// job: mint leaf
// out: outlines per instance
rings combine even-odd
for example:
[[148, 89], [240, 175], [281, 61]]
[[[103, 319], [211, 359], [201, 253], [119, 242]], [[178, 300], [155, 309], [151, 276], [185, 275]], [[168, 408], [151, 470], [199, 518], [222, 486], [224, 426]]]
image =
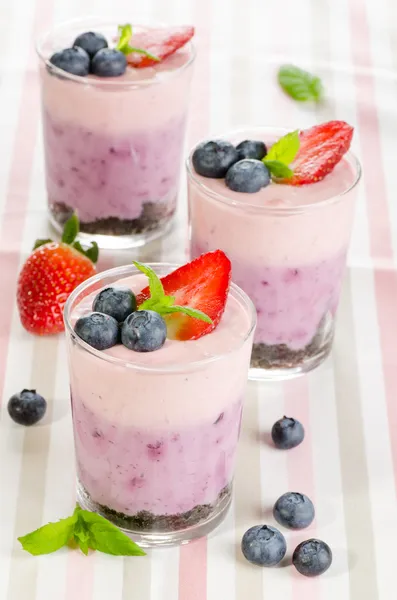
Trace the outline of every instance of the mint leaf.
[[271, 161], [278, 161], [288, 166], [288, 165], [292, 163], [298, 153], [300, 145], [299, 131], [297, 130], [287, 134], [278, 140], [269, 150], [266, 156], [262, 159], [265, 164]]
[[149, 280], [150, 298], [153, 302], [157, 302], [161, 300], [165, 295], [162, 283], [157, 275], [154, 270], [147, 266], [137, 261], [133, 261], [133, 263], [136, 268], [147, 276]]
[[319, 77], [311, 74], [311, 73], [293, 65], [282, 65], [278, 72], [278, 81], [283, 90], [296, 101], [302, 102], [311, 100], [315, 102], [319, 102], [323, 95], [323, 86]]
[[126, 535], [103, 517], [95, 513], [83, 510], [79, 510], [79, 520], [82, 519], [88, 528], [90, 535], [90, 547], [95, 550], [108, 554], [114, 555], [133, 556], [143, 556], [147, 554]]
[[96, 242], [91, 242], [91, 246], [87, 249], [84, 248], [78, 240], [73, 243], [73, 247], [79, 252], [85, 256], [89, 259], [95, 264], [97, 262], [99, 254], [99, 250], [98, 245]]
[[266, 166], [269, 170], [272, 176], [277, 179], [289, 179], [293, 176], [293, 171], [289, 167], [283, 163], [277, 160], [269, 161], [264, 161]]
[[37, 239], [35, 242], [33, 249], [34, 250], [40, 247], [41, 246], [45, 245], [45, 244], [53, 242], [53, 240], [49, 239]]
[[212, 324], [213, 322], [211, 318], [203, 312], [199, 310], [183, 306], [175, 305], [170, 306], [161, 306], [159, 309], [160, 314], [168, 314], [179, 313], [187, 315], [187, 316], [201, 320], [207, 323]]
[[75, 513], [73, 516], [60, 520], [55, 523], [50, 523], [24, 536], [17, 538], [24, 550], [33, 555], [39, 555], [53, 553], [67, 544], [73, 536], [74, 528], [78, 516]]
[[61, 241], [66, 244], [72, 244], [74, 241], [79, 231], [79, 221], [77, 215], [73, 214], [68, 220], [65, 224]]
[[129, 45], [133, 34], [131, 24], [126, 24], [124, 25], [119, 25], [118, 28], [119, 36], [119, 40], [115, 48], [123, 53], [123, 54], [128, 55], [134, 52], [146, 56], [151, 59], [155, 61], [161, 60], [156, 56], [150, 53], [143, 49], [133, 47]]

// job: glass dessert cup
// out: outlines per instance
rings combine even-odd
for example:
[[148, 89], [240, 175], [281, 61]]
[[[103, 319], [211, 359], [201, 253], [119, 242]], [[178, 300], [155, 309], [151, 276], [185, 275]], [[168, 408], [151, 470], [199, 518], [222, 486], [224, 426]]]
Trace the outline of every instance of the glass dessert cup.
[[[274, 184], [263, 189], [274, 190], [274, 198], [265, 204], [253, 201], [254, 194], [235, 193], [226, 187], [222, 180], [212, 180], [199, 176], [194, 170], [190, 156], [187, 161], [191, 258], [215, 248], [221, 248], [230, 258], [233, 268], [233, 280], [249, 295], [257, 309], [258, 323], [255, 335], [249, 375], [251, 379], [285, 379], [306, 373], [321, 364], [331, 351], [334, 334], [336, 315], [351, 234], [357, 187], [361, 174], [360, 162], [348, 151], [331, 181], [346, 168], [352, 173], [343, 172], [348, 182], [342, 193], [327, 195], [323, 191], [328, 176], [321, 182], [299, 188]], [[261, 128], [251, 131], [241, 131], [219, 137], [236, 143], [248, 138], [271, 142], [283, 136], [287, 131], [268, 128]], [[307, 195], [305, 203], [294, 203], [294, 193]]]
[[[80, 303], [103, 288], [137, 273], [136, 267], [128, 266], [106, 271], [83, 283], [72, 294], [66, 304], [64, 313], [70, 374], [70, 383], [77, 469], [77, 500], [83, 508], [99, 513], [130, 535], [143, 546], [168, 546], [187, 542], [210, 533], [225, 517], [231, 501], [235, 458], [256, 319], [256, 309], [244, 292], [232, 283], [229, 294], [235, 317], [239, 319], [239, 335], [230, 335], [227, 352], [210, 354], [199, 360], [189, 360], [189, 345], [205, 340], [207, 349], [216, 330], [199, 340], [173, 343], [183, 344], [184, 362], [167, 364], [159, 362], [155, 352], [143, 354], [125, 349], [126, 354], [115, 356], [94, 349], [76, 336], [73, 326]], [[177, 266], [155, 263], [152, 267], [160, 277], [170, 272]], [[221, 336], [228, 336], [229, 329], [225, 327]], [[167, 353], [166, 346], [160, 352]]]
[[141, 246], [162, 235], [170, 228], [176, 207], [187, 118], [191, 78], [195, 54], [194, 47], [191, 42], [157, 66], [140, 69], [127, 68], [127, 72], [119, 77], [101, 78], [92, 76], [78, 77], [53, 66], [48, 60], [55, 51], [70, 46], [79, 33], [92, 30], [102, 32], [110, 42], [117, 32], [118, 23], [94, 18], [85, 18], [64, 23], [45, 35], [38, 43], [37, 50], [39, 56], [46, 181], [50, 222], [58, 232], [62, 234], [63, 226], [74, 210], [80, 219], [80, 240], [95, 240], [100, 247], [114, 249]]

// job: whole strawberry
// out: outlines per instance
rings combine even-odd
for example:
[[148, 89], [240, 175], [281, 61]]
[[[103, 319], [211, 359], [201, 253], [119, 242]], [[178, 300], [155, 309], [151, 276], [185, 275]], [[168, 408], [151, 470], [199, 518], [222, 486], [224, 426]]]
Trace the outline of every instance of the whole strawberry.
[[98, 246], [94, 242], [87, 251], [75, 240], [79, 230], [79, 222], [75, 214], [66, 222], [61, 242], [57, 243], [50, 240], [37, 240], [32, 253], [23, 266], [19, 276], [17, 288], [17, 303], [22, 325], [28, 331], [37, 335], [54, 334], [64, 331], [63, 316], [63, 307], [68, 297], [75, 288], [82, 282], [95, 274], [96, 270], [94, 264], [98, 258]]

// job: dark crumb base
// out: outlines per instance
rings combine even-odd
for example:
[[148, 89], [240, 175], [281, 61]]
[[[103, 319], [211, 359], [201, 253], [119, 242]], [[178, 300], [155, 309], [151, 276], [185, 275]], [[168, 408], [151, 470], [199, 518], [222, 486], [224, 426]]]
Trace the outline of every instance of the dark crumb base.
[[324, 322], [322, 322], [319, 327], [316, 334], [310, 343], [302, 349], [296, 350], [291, 350], [286, 344], [268, 345], [261, 343], [254, 344], [251, 357], [251, 367], [263, 369], [285, 369], [299, 367], [307, 361], [317, 356], [330, 346], [331, 340], [325, 338], [324, 331]]
[[[80, 231], [84, 233], [100, 235], [112, 235], [116, 236], [123, 235], [140, 234], [160, 228], [172, 215], [174, 211], [173, 205], [167, 205], [148, 202], [143, 205], [143, 209], [139, 218], [130, 220], [125, 220], [114, 217], [88, 222], [80, 222]], [[62, 203], [53, 203], [50, 208], [53, 216], [57, 223], [63, 226], [73, 213], [72, 209]]]
[[119, 512], [115, 511], [104, 505], [98, 505], [98, 510], [103, 516], [116, 525], [123, 529], [138, 532], [151, 532], [149, 531], [162, 532], [179, 531], [193, 526], [209, 518], [220, 502], [227, 496], [231, 494], [231, 485], [228, 485], [223, 488], [214, 504], [210, 504], [198, 505], [189, 511], [171, 515], [156, 515], [148, 511], [142, 511], [132, 516]]

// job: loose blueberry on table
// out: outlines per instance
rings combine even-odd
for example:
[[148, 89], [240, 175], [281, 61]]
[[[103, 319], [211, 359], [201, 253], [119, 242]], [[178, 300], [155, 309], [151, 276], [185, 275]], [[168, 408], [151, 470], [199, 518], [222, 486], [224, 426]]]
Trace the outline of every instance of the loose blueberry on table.
[[292, 562], [298, 572], [305, 576], [310, 577], [318, 576], [326, 572], [332, 564], [332, 552], [328, 544], [320, 540], [315, 539], [311, 539], [305, 541], [298, 545], [293, 554]]
[[44, 416], [46, 411], [47, 405], [46, 400], [34, 390], [23, 389], [20, 393], [15, 394], [10, 398], [7, 406], [9, 415], [14, 421], [20, 425], [29, 426], [33, 425], [40, 421]]
[[284, 416], [283, 418], [279, 420], [273, 425], [271, 433], [272, 439], [277, 449], [291, 449], [299, 445], [303, 440], [305, 435], [303, 425], [298, 420]]
[[251, 528], [245, 533], [242, 539], [241, 546], [243, 554], [248, 561], [259, 566], [269, 567], [276, 566], [284, 558], [287, 549], [286, 540], [279, 530], [273, 527], [265, 525], [259, 525]]
[[292, 492], [289, 492], [282, 495], [276, 502], [274, 506], [273, 513], [274, 517], [279, 524], [290, 529], [302, 529], [307, 527], [313, 522], [315, 514], [315, 510], [312, 502], [306, 495]]
[[134, 34], [131, 24], [118, 26], [118, 39], [115, 47], [109, 47], [108, 41], [102, 33], [91, 31], [81, 33], [73, 42], [72, 47], [63, 49], [55, 53], [50, 57], [49, 62], [56, 67], [70, 74], [83, 77], [92, 74], [98, 77], [118, 77], [124, 74], [128, 66], [136, 68], [142, 68], [152, 66], [162, 61], [185, 45], [194, 36], [194, 28], [189, 26], [162, 28], [150, 28]]

